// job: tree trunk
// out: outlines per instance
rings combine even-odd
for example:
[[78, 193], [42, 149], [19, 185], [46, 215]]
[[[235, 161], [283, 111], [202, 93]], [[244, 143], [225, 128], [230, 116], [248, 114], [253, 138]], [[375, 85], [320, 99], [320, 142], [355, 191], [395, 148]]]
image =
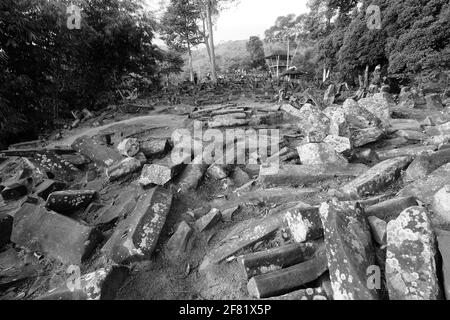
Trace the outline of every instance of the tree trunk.
[[206, 47], [209, 59], [209, 62], [212, 69], [212, 61], [211, 50], [209, 44], [209, 37], [206, 32], [206, 26], [205, 17], [202, 17], [203, 30], [204, 38], [204, 43]]
[[290, 40], [288, 37], [287, 42], [287, 57], [286, 72], [289, 68], [290, 60]]
[[211, 78], [213, 82], [213, 83], [217, 83], [216, 67], [215, 62], [215, 52], [214, 45], [213, 30], [213, 26], [211, 14], [211, 7], [212, 5], [211, 0], [208, 0], [207, 3], [206, 14], [207, 12], [207, 22], [209, 37], [209, 43], [211, 54]]
[[194, 76], [192, 60], [192, 53], [190, 43], [188, 43], [188, 47], [189, 61], [189, 65], [190, 81], [192, 83], [194, 83]]

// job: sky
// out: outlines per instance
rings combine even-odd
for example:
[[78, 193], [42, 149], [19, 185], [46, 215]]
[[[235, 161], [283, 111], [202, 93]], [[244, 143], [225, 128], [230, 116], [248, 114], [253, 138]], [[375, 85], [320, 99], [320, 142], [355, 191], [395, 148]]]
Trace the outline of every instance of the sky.
[[[246, 40], [251, 36], [257, 36], [264, 37], [264, 31], [268, 29], [274, 24], [277, 17], [286, 15], [291, 13], [298, 14], [307, 12], [306, 4], [308, 0], [240, 0], [238, 4], [232, 6], [221, 12], [214, 29], [215, 43], [232, 40]], [[160, 8], [164, 0], [146, 0], [150, 9], [155, 9]]]

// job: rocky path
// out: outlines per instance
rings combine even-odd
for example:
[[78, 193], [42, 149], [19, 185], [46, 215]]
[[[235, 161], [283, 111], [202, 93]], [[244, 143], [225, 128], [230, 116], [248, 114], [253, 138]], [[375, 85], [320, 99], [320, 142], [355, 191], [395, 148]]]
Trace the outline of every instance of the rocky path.
[[[447, 105], [434, 98], [427, 104], [409, 108], [415, 97], [403, 92], [395, 101], [389, 94], [381, 93], [356, 101], [349, 99], [341, 104], [317, 105], [308, 100], [300, 107], [289, 104], [262, 103], [246, 100], [193, 108], [181, 112], [177, 106], [93, 128], [80, 128], [32, 153], [17, 149], [0, 163], [2, 203], [0, 207], [0, 293], [4, 299], [265, 299], [285, 300], [365, 299], [444, 299], [449, 296], [448, 273], [450, 160], [450, 114]], [[184, 136], [192, 147], [186, 156], [189, 161], [174, 161], [170, 153], [177, 144], [172, 138], [174, 129], [186, 129]], [[193, 133], [200, 128], [207, 136], [201, 146]], [[227, 137], [226, 129], [239, 129], [248, 135]], [[214, 155], [212, 162], [192, 162], [200, 156]], [[219, 150], [235, 162], [220, 163]], [[266, 141], [266, 148], [254, 148], [254, 141]], [[73, 282], [73, 273], [81, 277], [81, 282]], [[55, 146], [65, 146], [64, 152], [59, 150]]]

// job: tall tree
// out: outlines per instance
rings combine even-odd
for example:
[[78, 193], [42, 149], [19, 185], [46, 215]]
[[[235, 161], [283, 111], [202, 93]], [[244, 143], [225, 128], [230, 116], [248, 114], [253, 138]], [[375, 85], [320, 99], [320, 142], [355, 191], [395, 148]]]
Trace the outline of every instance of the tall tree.
[[251, 36], [249, 40], [246, 45], [247, 50], [250, 55], [251, 63], [251, 67], [256, 68], [265, 66], [265, 56], [263, 43], [259, 37], [255, 36]]
[[204, 28], [207, 34], [205, 32], [205, 42], [211, 62], [211, 77], [213, 82], [217, 84], [216, 58], [215, 54], [213, 25], [213, 17], [219, 14], [220, 10], [224, 9], [228, 4], [236, 3], [240, 0], [196, 0], [199, 7], [202, 11], [203, 18]]
[[171, 49], [177, 52], [183, 53], [187, 52], [189, 57], [189, 65], [190, 81], [194, 82], [194, 74], [192, 62], [192, 48], [201, 43], [203, 37], [199, 27], [199, 23], [201, 16], [200, 8], [191, 0], [171, 0], [169, 5], [161, 20], [161, 24], [162, 38]]

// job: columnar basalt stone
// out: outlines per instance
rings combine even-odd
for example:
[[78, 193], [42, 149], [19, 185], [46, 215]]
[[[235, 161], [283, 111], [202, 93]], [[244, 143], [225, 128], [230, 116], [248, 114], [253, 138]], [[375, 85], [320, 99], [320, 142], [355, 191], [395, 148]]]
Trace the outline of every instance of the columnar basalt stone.
[[5, 213], [0, 213], [0, 248], [1, 248], [5, 245], [10, 242], [13, 224], [13, 217]]
[[361, 147], [367, 145], [367, 144], [375, 142], [381, 139], [385, 133], [383, 130], [377, 127], [370, 127], [368, 128], [352, 130], [350, 137], [351, 142], [353, 147]]
[[233, 114], [217, 116], [213, 118], [213, 120], [208, 121], [208, 127], [211, 128], [221, 128], [234, 127], [243, 126], [249, 124], [250, 120], [245, 118], [247, 114], [243, 113], [238, 113], [240, 114]]
[[383, 161], [389, 159], [400, 157], [409, 156], [413, 157], [423, 155], [431, 154], [438, 149], [437, 148], [436, 146], [408, 146], [407, 147], [385, 150], [381, 150], [377, 151], [377, 155], [380, 161]]
[[242, 222], [236, 226], [218, 246], [211, 250], [205, 259], [202, 264], [201, 269], [205, 269], [212, 264], [218, 264], [239, 251], [255, 244], [275, 234], [278, 229], [283, 225], [283, 220], [281, 215], [274, 215], [258, 219], [253, 219]]
[[372, 97], [360, 99], [358, 102], [360, 106], [372, 113], [382, 121], [384, 125], [388, 126], [391, 116], [391, 110], [396, 106], [392, 98], [388, 93], [383, 92], [381, 93], [375, 93]]
[[15, 215], [11, 241], [19, 246], [24, 247], [30, 250], [47, 254], [63, 263], [75, 265], [79, 265], [89, 257], [95, 248], [103, 238], [101, 234], [98, 230], [83, 223], [53, 212], [49, 211], [41, 207], [26, 203], [22, 207]]
[[378, 299], [377, 291], [368, 286], [368, 280], [367, 271], [370, 266], [376, 265], [373, 245], [369, 226], [359, 206], [344, 202], [338, 202], [334, 201], [331, 203], [323, 203], [320, 208], [320, 212], [325, 233], [325, 241], [328, 260], [328, 264], [333, 291], [333, 296], [335, 300], [374, 300]]
[[411, 163], [412, 159], [409, 157], [401, 157], [387, 160], [373, 167], [357, 178], [341, 188], [342, 193], [349, 198], [356, 199], [366, 196], [375, 194], [394, 183], [399, 177], [402, 171]]
[[90, 273], [83, 275], [78, 279], [69, 280], [65, 284], [57, 288], [52, 289], [46, 294], [37, 298], [37, 300], [114, 300], [116, 297], [118, 292], [129, 275], [129, 271], [128, 268], [120, 266], [108, 266]]
[[142, 168], [142, 162], [137, 159], [133, 157], [132, 158], [130, 157], [125, 159], [118, 163], [113, 165], [107, 169], [107, 176], [109, 177], [110, 181], [114, 181], [133, 173], [137, 171]]
[[321, 111], [319, 107], [309, 104], [305, 104], [300, 110], [293, 107], [289, 105], [283, 105], [281, 109], [292, 116], [297, 121], [297, 125], [300, 130], [306, 135], [310, 142], [322, 142], [325, 137], [329, 134], [330, 126], [330, 119]]
[[63, 181], [73, 181], [80, 173], [79, 169], [77, 168], [71, 163], [60, 156], [54, 152], [48, 151], [44, 151], [34, 154], [33, 160], [38, 166], [41, 170], [47, 174], [47, 177], [58, 180]]
[[46, 179], [37, 187], [34, 193], [46, 201], [49, 195], [54, 192], [63, 190], [67, 187], [66, 183], [59, 181], [52, 180]]
[[113, 149], [107, 147], [86, 136], [83, 136], [74, 141], [71, 147], [76, 151], [87, 157], [91, 160], [99, 165], [104, 167], [108, 167], [116, 163], [121, 161], [123, 158], [121, 154]]
[[445, 149], [429, 154], [423, 154], [415, 158], [411, 164], [406, 171], [403, 180], [406, 182], [413, 182], [417, 180], [426, 178], [432, 172], [442, 166], [450, 162], [450, 149]]
[[173, 160], [170, 154], [163, 159], [155, 162], [153, 164], [145, 165], [143, 169], [140, 177], [139, 182], [142, 186], [155, 185], [164, 186], [178, 175], [186, 166], [190, 159], [189, 156], [178, 161], [173, 162]]
[[72, 214], [81, 209], [85, 208], [94, 200], [97, 195], [97, 192], [93, 190], [70, 190], [66, 191], [59, 191], [51, 193], [48, 197], [46, 204], [46, 208], [50, 210], [61, 214], [68, 215]]
[[264, 171], [262, 168], [258, 179], [261, 184], [265, 186], [271, 185], [272, 186], [290, 186], [309, 185], [313, 183], [338, 177], [356, 177], [364, 173], [368, 170], [368, 167], [362, 164], [347, 164], [343, 166], [334, 164], [329, 164], [325, 165], [284, 165], [280, 166], [276, 173], [269, 171]]
[[388, 224], [387, 231], [387, 240], [386, 279], [390, 300], [434, 300], [439, 299], [440, 293], [438, 280], [436, 274], [436, 264], [435, 260], [436, 250], [435, 236], [430, 223], [426, 209], [421, 207], [412, 207], [402, 212], [399, 217]]
[[311, 288], [298, 290], [281, 296], [264, 299], [264, 300], [271, 301], [296, 301], [303, 300], [307, 301], [326, 300], [331, 300], [331, 297], [328, 297], [327, 293], [321, 288], [317, 288]]
[[21, 198], [27, 195], [29, 191], [26, 185], [24, 184], [18, 183], [14, 183], [12, 184], [4, 187], [1, 192], [1, 195], [4, 201], [16, 200]]
[[411, 130], [400, 130], [395, 133], [397, 137], [401, 137], [407, 139], [408, 141], [415, 142], [421, 142], [426, 140], [428, 136], [425, 134], [424, 133]]
[[221, 213], [219, 209], [213, 208], [210, 212], [199, 219], [195, 222], [196, 227], [199, 232], [202, 232], [215, 226], [221, 219]]
[[195, 158], [192, 163], [188, 164], [185, 169], [176, 180], [175, 187], [176, 192], [180, 194], [184, 194], [190, 191], [195, 191], [197, 188], [200, 182], [204, 176], [209, 166], [208, 164], [203, 162], [201, 155], [200, 157]]
[[300, 243], [308, 241], [317, 239], [323, 237], [323, 227], [319, 211], [317, 207], [313, 207], [311, 208], [295, 208], [286, 210], [284, 214], [284, 220], [287, 226], [286, 229], [295, 242]]
[[183, 220], [178, 226], [176, 231], [171, 237], [168, 242], [166, 246], [167, 253], [170, 260], [175, 260], [179, 259], [188, 254], [188, 244], [190, 239], [193, 234], [193, 229]]
[[316, 242], [297, 243], [286, 245], [258, 252], [247, 254], [238, 258], [238, 260], [242, 266], [246, 275], [247, 279], [249, 279], [255, 276], [275, 271], [301, 263], [311, 259], [323, 241], [314, 241]]
[[352, 148], [351, 142], [350, 138], [331, 135], [330, 135], [325, 138], [324, 143], [325, 143], [333, 148], [336, 152], [341, 153], [347, 152], [351, 150]]
[[119, 223], [114, 233], [102, 249], [102, 253], [116, 263], [123, 264], [149, 259], [155, 248], [170, 209], [172, 201], [172, 194], [167, 190], [161, 187], [156, 187], [145, 192], [139, 199], [134, 210], [126, 219]]
[[165, 138], [158, 138], [160, 139], [155, 139], [144, 141], [140, 143], [140, 149], [144, 154], [147, 158], [152, 159], [165, 155], [170, 152], [171, 148], [171, 146], [169, 140]]
[[315, 165], [332, 164], [336, 163], [342, 165], [344, 165], [348, 163], [347, 159], [341, 155], [331, 146], [325, 143], [310, 143], [299, 146], [297, 149], [302, 164], [307, 165]]
[[390, 121], [389, 132], [393, 132], [403, 130], [405, 130], [417, 132], [422, 132], [422, 128], [420, 124], [417, 120], [409, 119], [391, 119]]
[[271, 297], [286, 293], [300, 288], [304, 285], [317, 279], [327, 271], [327, 256], [325, 246], [323, 245], [318, 248], [313, 257], [308, 261], [279, 270], [253, 277], [248, 283], [247, 287], [250, 295], [259, 299]]
[[349, 124], [350, 128], [355, 129], [362, 129], [374, 127], [380, 127], [381, 123], [381, 120], [373, 114], [364, 108], [359, 105], [359, 103], [352, 99], [348, 99], [343, 103], [342, 109], [344, 110], [347, 121]]
[[408, 208], [418, 205], [416, 197], [398, 197], [393, 199], [389, 200], [373, 205], [369, 207], [364, 210], [366, 217], [374, 216], [382, 220], [389, 220], [396, 219], [402, 212]]
[[432, 207], [433, 211], [438, 217], [446, 222], [450, 222], [450, 185], [446, 185], [436, 193], [433, 200]]
[[442, 258], [442, 267], [443, 287], [446, 300], [450, 300], [450, 232], [442, 230], [436, 230], [437, 236], [438, 248]]
[[350, 135], [350, 125], [346, 117], [345, 110], [340, 106], [331, 106], [326, 108], [323, 112], [330, 120], [330, 127], [329, 134], [334, 136], [349, 137]]
[[445, 186], [449, 184], [450, 178], [450, 163], [441, 167], [434, 171], [425, 178], [414, 182], [407, 186], [399, 192], [399, 196], [404, 197], [411, 196], [415, 197], [426, 204], [432, 204], [434, 196], [437, 192]]
[[374, 216], [370, 216], [369, 218], [368, 216], [368, 221], [371, 228], [373, 239], [381, 246], [386, 245], [387, 229], [387, 223], [384, 221]]

